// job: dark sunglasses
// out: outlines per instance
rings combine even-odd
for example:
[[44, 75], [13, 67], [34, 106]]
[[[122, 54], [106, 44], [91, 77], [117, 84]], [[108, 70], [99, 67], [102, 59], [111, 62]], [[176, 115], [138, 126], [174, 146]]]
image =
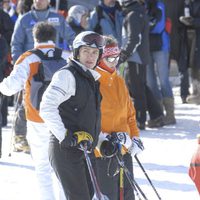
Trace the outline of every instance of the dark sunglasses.
[[91, 34], [84, 36], [82, 40], [88, 45], [90, 45], [94, 44], [98, 47], [96, 48], [100, 48], [104, 46], [105, 44], [104, 38], [100, 35], [95, 33], [91, 33]]
[[118, 62], [119, 58], [119, 56], [115, 56], [117, 57], [108, 57], [104, 58], [107, 59], [105, 60], [111, 63], [114, 62]]

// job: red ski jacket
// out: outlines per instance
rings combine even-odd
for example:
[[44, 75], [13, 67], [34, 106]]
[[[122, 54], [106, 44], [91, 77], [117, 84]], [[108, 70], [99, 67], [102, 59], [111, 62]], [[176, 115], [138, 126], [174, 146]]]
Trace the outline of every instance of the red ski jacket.
[[193, 156], [191, 160], [189, 171], [189, 175], [190, 177], [193, 181], [194, 182], [199, 193], [200, 195], [200, 134], [196, 137], [198, 137], [198, 147], [196, 151], [193, 155]]

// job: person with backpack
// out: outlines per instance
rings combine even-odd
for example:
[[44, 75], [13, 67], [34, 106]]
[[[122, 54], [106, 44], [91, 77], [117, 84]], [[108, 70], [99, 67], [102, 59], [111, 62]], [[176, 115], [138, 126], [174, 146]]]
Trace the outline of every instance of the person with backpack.
[[[25, 110], [27, 122], [27, 139], [31, 149], [31, 154], [35, 168], [36, 175], [38, 183], [39, 195], [39, 199], [45, 200], [55, 200], [56, 198], [54, 192], [52, 177], [52, 169], [49, 162], [48, 155], [49, 137], [50, 135], [46, 126], [39, 114], [38, 105], [41, 97], [38, 95], [40, 90], [45, 87], [46, 81], [49, 83], [49, 79], [46, 78], [47, 75], [52, 75], [53, 72], [55, 72], [55, 67], [57, 67], [57, 71], [61, 66], [57, 66], [61, 61], [63, 67], [66, 63], [66, 60], [69, 56], [67, 52], [65, 52], [60, 49], [56, 48], [55, 44], [56, 38], [56, 29], [50, 23], [46, 22], [38, 22], [33, 29], [33, 35], [35, 44], [35, 48], [22, 54], [16, 62], [13, 70], [9, 76], [3, 80], [0, 84], [0, 92], [5, 95], [10, 96], [20, 91], [25, 88]], [[50, 68], [47, 70], [43, 63], [45, 62], [40, 58], [38, 51], [42, 55], [46, 57], [45, 63], [48, 59]], [[59, 53], [59, 59], [55, 56]], [[53, 62], [53, 70], [50, 62]], [[50, 74], [46, 72], [45, 71], [51, 72]], [[55, 66], [55, 62], [57, 63]]]
[[82, 148], [87, 149], [90, 158], [92, 163], [95, 164], [95, 159], [93, 151], [97, 144], [100, 131], [101, 123], [100, 125], [101, 117], [100, 109], [101, 95], [99, 89], [99, 80], [100, 74], [94, 70], [102, 54], [104, 45], [104, 40], [101, 35], [92, 31], [84, 31], [76, 36], [75, 40], [73, 42], [73, 58], [69, 61], [67, 66], [55, 73], [50, 84], [44, 94], [40, 106], [40, 114], [47, 126], [51, 134], [49, 150], [50, 161], [53, 168], [64, 189], [66, 197], [70, 200], [87, 200], [92, 199], [94, 193], [85, 158], [84, 153]]
[[[166, 22], [167, 22], [165, 5], [162, 0], [149, 0], [147, 4], [149, 19], [150, 17], [150, 32], [149, 36], [150, 46], [150, 62], [147, 68], [147, 84], [152, 91], [155, 96], [159, 101], [164, 108], [166, 113], [164, 120], [165, 125], [175, 124], [176, 122], [174, 111], [174, 99], [173, 94], [172, 87], [169, 80], [169, 62], [170, 40], [170, 30], [167, 29]], [[157, 81], [157, 77], [158, 77], [160, 85]], [[156, 72], [157, 69], [157, 74]]]
[[[75, 34], [71, 28], [66, 22], [64, 17], [57, 13], [51, 10], [50, 5], [50, 0], [33, 0], [32, 9], [23, 15], [17, 20], [12, 37], [11, 44], [11, 51], [12, 55], [13, 63], [15, 63], [19, 56], [26, 51], [32, 49], [34, 46], [34, 42], [32, 32], [33, 26], [38, 22], [43, 21], [47, 21], [53, 24], [56, 29], [56, 39], [55, 44], [61, 48], [65, 49], [72, 44]], [[20, 151], [27, 152], [28, 148], [26, 138], [26, 122], [23, 117], [24, 115], [23, 100], [22, 98], [22, 103], [17, 111], [17, 115], [16, 120], [14, 125], [15, 133], [14, 147], [14, 151]], [[25, 7], [29, 6], [30, 0], [29, 2], [23, 1], [26, 5]], [[23, 129], [20, 128], [23, 127]]]
[[122, 40], [122, 32], [123, 16], [120, 4], [119, 3], [117, 0], [100, 0], [99, 3], [90, 14], [89, 21], [89, 26], [88, 30], [91, 30], [103, 35], [111, 35], [119, 42], [119, 46], [121, 46]]

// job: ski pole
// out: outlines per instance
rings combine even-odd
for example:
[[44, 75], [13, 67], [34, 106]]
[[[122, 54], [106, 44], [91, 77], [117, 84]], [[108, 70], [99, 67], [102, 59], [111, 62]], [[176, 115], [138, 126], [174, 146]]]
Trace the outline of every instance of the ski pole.
[[120, 200], [124, 200], [124, 171], [123, 167], [120, 167]]
[[138, 158], [136, 154], [134, 157], [136, 160], [138, 164], [144, 173], [146, 177], [153, 189], [157, 196], [159, 200], [161, 200], [161, 198], [154, 186], [152, 182], [146, 172], [144, 168]]
[[60, 5], [60, 0], [56, 0], [56, 2], [55, 11], [58, 12]]
[[109, 198], [101, 193], [100, 188], [97, 181], [94, 171], [92, 166], [91, 161], [88, 155], [87, 150], [87, 146], [85, 145], [84, 147], [81, 143], [80, 145], [82, 151], [83, 150], [87, 165], [88, 169], [91, 179], [94, 191], [94, 195], [92, 199], [93, 200], [109, 200]]
[[9, 152], [8, 156], [11, 157], [11, 153], [13, 146], [12, 148], [13, 144], [14, 130], [14, 122], [16, 117], [16, 113], [19, 106], [19, 102], [22, 94], [21, 93], [20, 91], [17, 95], [16, 104], [15, 105], [14, 114], [12, 120], [12, 125], [11, 136], [10, 141]]
[[[145, 200], [148, 200], [146, 196], [137, 183], [133, 178], [130, 172], [126, 166], [125, 165], [123, 160], [118, 157], [120, 156], [116, 155], [116, 157], [120, 166], [124, 169], [125, 174], [131, 186], [136, 193], [136, 197], [137, 196], [139, 200], [142, 200], [140, 196], [140, 195], [141, 194]], [[138, 193], [140, 192], [140, 194]]]
[[[2, 149], [2, 116], [0, 113], [0, 157], [1, 159]], [[0, 94], [0, 109], [1, 111], [3, 100], [3, 96], [4, 95]]]

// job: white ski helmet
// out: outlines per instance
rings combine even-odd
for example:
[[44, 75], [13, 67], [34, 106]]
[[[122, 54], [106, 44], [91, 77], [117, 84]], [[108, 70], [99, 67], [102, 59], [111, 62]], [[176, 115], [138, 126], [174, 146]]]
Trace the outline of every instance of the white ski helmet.
[[143, 3], [144, 3], [145, 0], [119, 0], [120, 5], [124, 8], [125, 7], [127, 7], [135, 2], [139, 2], [140, 4], [140, 2]]
[[91, 31], [86, 31], [79, 33], [75, 38], [72, 45], [73, 49], [73, 55], [74, 59], [77, 59], [78, 54], [81, 46], [88, 46], [94, 48], [98, 48], [100, 52], [99, 59], [100, 59], [103, 52], [103, 50], [105, 43], [103, 36], [95, 32]]
[[81, 5], [75, 5], [71, 7], [68, 11], [68, 16], [69, 20], [71, 17], [76, 23], [80, 25], [82, 16], [89, 13], [89, 10], [85, 7]]

